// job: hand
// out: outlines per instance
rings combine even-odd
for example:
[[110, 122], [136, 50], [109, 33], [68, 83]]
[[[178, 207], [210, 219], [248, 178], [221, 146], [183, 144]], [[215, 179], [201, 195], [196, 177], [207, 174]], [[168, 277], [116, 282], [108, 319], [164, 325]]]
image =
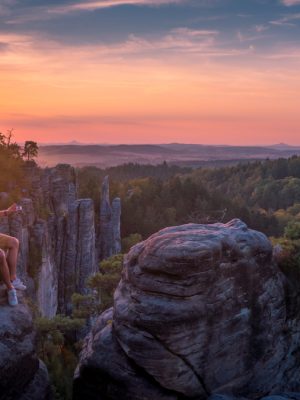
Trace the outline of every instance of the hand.
[[17, 204], [15, 203], [13, 204], [6, 210], [8, 214], [11, 214], [17, 211]]

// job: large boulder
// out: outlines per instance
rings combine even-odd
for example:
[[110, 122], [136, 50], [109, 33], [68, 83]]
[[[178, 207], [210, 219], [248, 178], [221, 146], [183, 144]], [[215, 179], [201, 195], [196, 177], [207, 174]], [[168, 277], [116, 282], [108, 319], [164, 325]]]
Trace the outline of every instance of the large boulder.
[[86, 340], [75, 376], [74, 399], [116, 400], [121, 398], [130, 400], [201, 399], [218, 394], [256, 399], [269, 395], [300, 390], [299, 374], [300, 370], [299, 354], [300, 326], [296, 311], [288, 304], [296, 294], [287, 295], [289, 288], [285, 277], [273, 261], [271, 244], [264, 234], [249, 229], [240, 220], [233, 220], [227, 224], [199, 225], [191, 224], [163, 229], [145, 241], [133, 247], [125, 259], [123, 275], [115, 294], [113, 311], [107, 312], [101, 316]]
[[16, 307], [12, 307], [7, 304], [6, 290], [2, 284], [0, 287], [0, 383], [0, 400], [49, 400], [51, 397], [50, 385], [47, 370], [45, 366], [38, 358], [35, 349], [35, 338], [32, 320], [32, 315], [22, 296], [19, 295], [20, 304]]

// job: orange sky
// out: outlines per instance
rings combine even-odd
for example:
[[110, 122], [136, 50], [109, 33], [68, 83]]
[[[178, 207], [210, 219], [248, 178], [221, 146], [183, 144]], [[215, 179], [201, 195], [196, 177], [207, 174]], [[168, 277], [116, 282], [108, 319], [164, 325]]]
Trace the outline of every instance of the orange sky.
[[299, 65], [300, 53], [295, 52], [295, 48], [277, 48], [267, 53], [257, 50], [250, 39], [240, 48], [222, 46], [220, 34], [213, 30], [209, 31], [182, 28], [171, 30], [157, 37], [146, 38], [132, 35], [112, 44], [83, 44], [63, 43], [48, 37], [40, 38], [37, 33], [0, 33], [0, 42], [9, 44], [0, 53], [0, 131], [14, 128], [16, 141], [35, 140], [39, 142], [63, 142], [74, 140], [85, 142], [114, 143], [156, 143], [177, 142], [223, 144], [271, 144], [282, 142], [300, 145], [299, 127], [300, 82]]

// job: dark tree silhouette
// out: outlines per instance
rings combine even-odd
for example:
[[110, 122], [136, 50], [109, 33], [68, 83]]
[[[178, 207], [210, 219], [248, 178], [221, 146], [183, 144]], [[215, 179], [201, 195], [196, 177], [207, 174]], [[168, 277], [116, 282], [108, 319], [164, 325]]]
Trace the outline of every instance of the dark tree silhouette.
[[27, 159], [28, 161], [34, 159], [32, 158], [37, 157], [38, 153], [38, 146], [36, 142], [32, 141], [26, 141], [25, 144], [23, 153], [23, 157], [27, 157]]

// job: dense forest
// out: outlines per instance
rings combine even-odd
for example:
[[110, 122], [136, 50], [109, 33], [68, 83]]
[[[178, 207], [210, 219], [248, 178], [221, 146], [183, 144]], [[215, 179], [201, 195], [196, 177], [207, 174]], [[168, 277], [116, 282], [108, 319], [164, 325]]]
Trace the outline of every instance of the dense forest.
[[288, 159], [267, 160], [262, 162], [251, 163], [228, 168], [214, 169], [201, 169], [197, 170], [192, 173], [192, 179], [196, 182], [200, 182], [206, 185], [209, 190], [215, 190], [229, 197], [242, 206], [246, 206], [250, 210], [256, 211], [268, 217], [275, 217], [277, 225], [271, 225], [270, 230], [262, 225], [262, 230], [271, 235], [282, 235], [285, 227], [288, 223], [294, 219], [299, 219], [300, 205], [300, 156], [294, 156]]
[[144, 238], [166, 226], [192, 222], [201, 223], [209, 223], [219, 221], [225, 222], [235, 217], [243, 219], [251, 228], [262, 231], [268, 235], [277, 237], [282, 235], [289, 221], [300, 219], [300, 157], [294, 156], [288, 159], [269, 160], [238, 165], [231, 167], [216, 168], [182, 169], [172, 166], [165, 163], [155, 166], [129, 164], [104, 170], [93, 167], [87, 167], [77, 170], [81, 197], [92, 197], [97, 205], [100, 200], [100, 183], [105, 175], [109, 175], [111, 179], [111, 189], [112, 197], [119, 196], [122, 201], [122, 234], [124, 238], [134, 234], [139, 234]]

